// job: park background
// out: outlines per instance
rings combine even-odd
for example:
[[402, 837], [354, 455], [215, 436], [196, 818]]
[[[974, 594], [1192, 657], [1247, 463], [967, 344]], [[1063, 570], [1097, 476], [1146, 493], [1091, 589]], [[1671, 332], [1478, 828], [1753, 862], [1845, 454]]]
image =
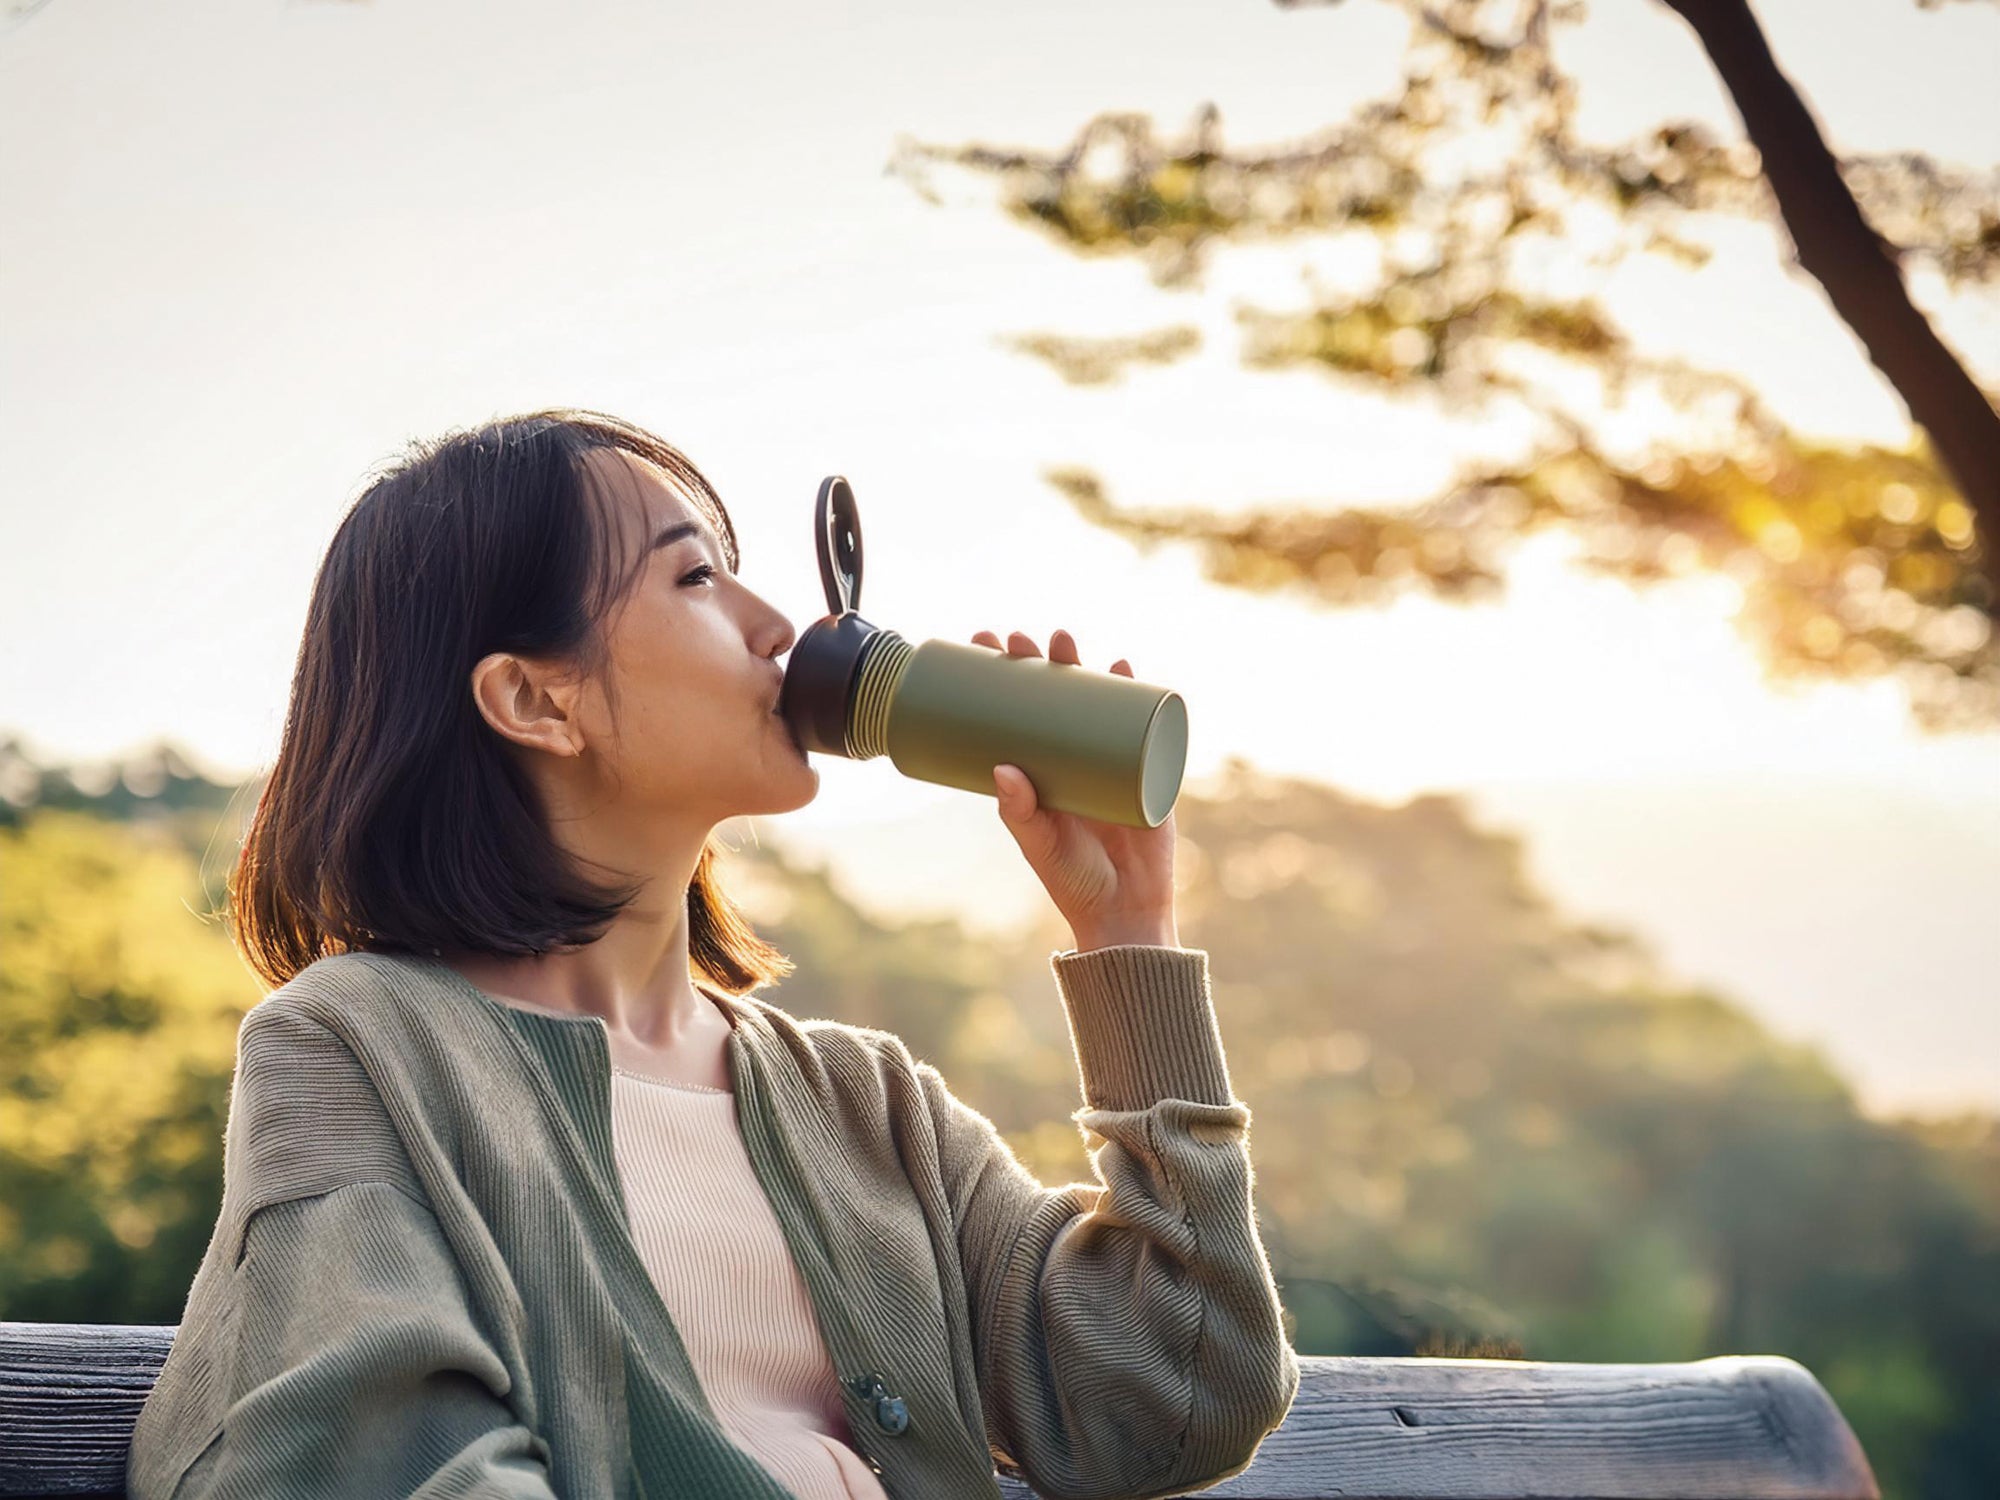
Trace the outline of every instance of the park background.
[[[744, 579], [803, 627], [823, 612], [809, 522], [819, 478], [847, 474], [867, 526], [866, 614], [914, 639], [1071, 629], [1088, 667], [1122, 657], [1190, 703], [1189, 779], [1179, 808], [1182, 941], [1207, 949], [1235, 1084], [1255, 1112], [1258, 1211], [1300, 1350], [1660, 1361], [1768, 1351], [1800, 1358], [1841, 1403], [1891, 1497], [1985, 1497], [2000, 1487], [2000, 673], [1968, 510], [1765, 202], [1741, 192], [1743, 127], [1695, 33], [1659, 0], [1601, 0], [1544, 14], [1582, 141], [1645, 174], [1560, 187], [1561, 222], [1498, 283], [1451, 174], [1539, 160], [1508, 133], [1540, 108], [1505, 48], [1480, 48], [1535, 5], [1435, 6], [1467, 30], [1444, 40], [1409, 3], [529, 4], [508, 0], [16, 0], [0, 22], [0, 448], [6, 452], [0, 611], [0, 1319], [174, 1322], [214, 1218], [236, 1022], [260, 992], [210, 913], [277, 738], [312, 572], [347, 502], [410, 439], [544, 404], [590, 405], [658, 429], [716, 482], [742, 539]], [[743, 904], [798, 967], [767, 999], [897, 1031], [1053, 1182], [1086, 1176], [1072, 1060], [1046, 957], [1068, 938], [987, 800], [824, 757], [815, 804], [725, 828]], [[1902, 263], [1910, 298], [1975, 382], [2000, 390], [1999, 6], [1759, 0], [1754, 15]], [[1314, 144], [1405, 89], [1414, 65], [1442, 112], [1381, 125], [1447, 148], [1410, 197], [1358, 190]], [[1765, 467], [1717, 458], [1742, 430], [1674, 403], [1672, 373], [1753, 397]], [[1454, 131], [1448, 87], [1500, 80], [1493, 114]], [[1441, 225], [1466, 260], [1449, 286], [1418, 273]], [[1109, 178], [1061, 158], [1107, 110], [1133, 117], [1093, 137]], [[1604, 448], [1549, 449], [1554, 401]], [[1217, 208], [1230, 152], [1268, 186]], [[1812, 482], [1770, 485], [1773, 450]]]

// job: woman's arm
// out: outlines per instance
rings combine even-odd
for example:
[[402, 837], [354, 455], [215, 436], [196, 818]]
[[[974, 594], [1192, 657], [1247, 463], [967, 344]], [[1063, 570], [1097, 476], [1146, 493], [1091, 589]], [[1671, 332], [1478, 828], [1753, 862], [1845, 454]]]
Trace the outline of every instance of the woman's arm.
[[933, 1117], [966, 1280], [989, 1441], [1048, 1500], [1169, 1495], [1212, 1483], [1246, 1468], [1264, 1436], [1282, 1421], [1298, 1389], [1299, 1363], [1283, 1333], [1281, 1307], [1254, 1221], [1247, 1106], [1232, 1097], [1208, 991], [1205, 950], [1122, 944], [1053, 958], [1082, 1075], [1085, 1105], [1071, 1116], [1089, 1133], [1098, 1182], [1047, 1187], [1021, 1164], [986, 1117], [954, 1097], [931, 1065], [916, 1064]]
[[457, 1264], [431, 1210], [391, 1182], [359, 1182], [259, 1208], [248, 1220], [235, 1278], [234, 1322], [223, 1428], [174, 1491], [176, 1500], [244, 1500], [282, 1495], [289, 1500], [443, 1500], [553, 1500], [547, 1443], [523, 1425], [505, 1397], [511, 1383], [501, 1360], [474, 1322]]

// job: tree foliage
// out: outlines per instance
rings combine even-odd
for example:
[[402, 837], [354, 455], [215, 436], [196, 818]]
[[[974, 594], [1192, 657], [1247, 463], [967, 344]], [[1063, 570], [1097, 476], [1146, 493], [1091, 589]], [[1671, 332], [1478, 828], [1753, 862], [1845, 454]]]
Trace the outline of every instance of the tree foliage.
[[[1702, 229], [1715, 215], [1778, 221], [1770, 174], [1757, 148], [1689, 122], [1669, 122], [1633, 141], [1594, 145], [1575, 129], [1576, 83], [1561, 67], [1557, 33], [1583, 17], [1583, 5], [1535, 0], [1397, 0], [1412, 22], [1401, 85], [1310, 141], [1266, 150], [1225, 147], [1219, 110], [1207, 104], [1183, 137], [1164, 137], [1142, 114], [1104, 113], [1057, 151], [902, 142], [892, 166], [927, 196], [939, 164], [992, 178], [1006, 212], [1078, 256], [1137, 256], [1167, 292], [1196, 293], [1218, 248], [1256, 242], [1326, 242], [1359, 251], [1370, 270], [1350, 286], [1312, 277], [1302, 306], [1238, 306], [1240, 362], [1254, 371], [1317, 371], [1337, 388], [1430, 402], [1442, 423], [1511, 413], [1534, 433], [1523, 452], [1468, 463], [1444, 492], [1417, 506], [1263, 506], [1225, 516], [1200, 506], [1115, 507], [1097, 474], [1063, 465], [1049, 477], [1092, 521], [1125, 536], [1193, 543], [1213, 580], [1244, 588], [1295, 588], [1316, 602], [1342, 606], [1413, 586], [1462, 600], [1496, 593], [1512, 543], [1551, 526], [1580, 538], [1583, 566], [1640, 584], [1698, 570], [1727, 571], [1744, 589], [1744, 625], [1775, 677], [1900, 675], [1919, 723], [1934, 729], [1990, 725], [2000, 714], [1999, 564], [1982, 538], [2000, 519], [1982, 511], [1991, 474], [1973, 492], [1922, 433], [1907, 452], [1813, 441], [1792, 430], [1739, 378], [1640, 348], [1602, 306], [1595, 289], [1622, 263], [1651, 255], [1698, 267], [1712, 256]], [[1956, 289], [2000, 282], [2000, 171], [1976, 172], [1907, 152], [1841, 158], [1838, 177], [1873, 227], [1860, 230], [1904, 271], [1929, 270]], [[1186, 357], [1200, 341], [1182, 326], [1104, 341], [1037, 332], [1014, 340], [1073, 382], [1104, 385], [1134, 361]], [[1613, 414], [1658, 410], [1643, 442], [1613, 438]], [[1911, 378], [1899, 386], [1920, 421], [1947, 405]], [[1675, 10], [1739, 12], [1740, 0], [1687, 1]], [[1993, 448], [2000, 455], [2000, 419], [1979, 395]], [[1783, 221], [1797, 237], [1815, 223], [1796, 209]]]
[[158, 826], [109, 821], [77, 810], [47, 809], [0, 827], [0, 1094], [8, 1102], [0, 1123], [0, 1306], [4, 1317], [80, 1321], [175, 1321], [220, 1203], [220, 1147], [237, 1020], [258, 995], [256, 985], [218, 930], [200, 920], [197, 864], [184, 845]]

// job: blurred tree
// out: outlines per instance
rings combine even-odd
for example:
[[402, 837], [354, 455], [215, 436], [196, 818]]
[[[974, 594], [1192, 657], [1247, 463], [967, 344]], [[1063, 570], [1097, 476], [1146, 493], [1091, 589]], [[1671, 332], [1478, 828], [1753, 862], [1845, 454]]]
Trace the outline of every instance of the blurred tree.
[[[1911, 301], [1901, 271], [1925, 269], [1954, 289], [2000, 282], [2000, 172], [1976, 174], [1911, 153], [1833, 158], [1799, 95], [1775, 64], [1745, 0], [1659, 0], [1689, 20], [1736, 101], [1752, 143], [1724, 143], [1700, 124], [1671, 123], [1627, 144], [1591, 145], [1575, 131], [1576, 84], [1559, 64], [1554, 34], [1584, 17], [1582, 0], [1389, 0], [1408, 13], [1412, 31], [1400, 92], [1368, 104], [1318, 142], [1262, 152], [1225, 149], [1217, 109], [1205, 105], [1186, 140], [1162, 140], [1144, 115], [1101, 114], [1060, 152], [901, 142], [891, 166], [933, 199], [927, 165], [947, 163], [997, 177], [1004, 208], [1078, 255], [1138, 255], [1163, 289], [1195, 290], [1216, 244], [1328, 237], [1365, 246], [1374, 272], [1358, 290], [1316, 283], [1304, 308], [1237, 307], [1243, 364], [1257, 370], [1316, 369], [1351, 389], [1432, 398], [1442, 420], [1518, 414], [1534, 432], [1525, 452], [1471, 464], [1427, 504], [1302, 511], [1290, 505], [1223, 516], [1197, 506], [1139, 512], [1114, 506], [1097, 475], [1071, 466], [1048, 475], [1087, 519], [1141, 543], [1192, 542], [1215, 581], [1347, 606], [1408, 586], [1467, 601], [1497, 594], [1505, 550], [1523, 534], [1560, 526], [1581, 540], [1583, 566], [1642, 584], [1702, 569], [1727, 571], [1747, 591], [1744, 624], [1774, 677], [1900, 675], [1924, 727], [1981, 726], [2000, 718], [2000, 557], [1979, 539], [2000, 525], [2000, 415]], [[1910, 451], [1812, 442], [1788, 429], [1740, 379], [1637, 348], [1589, 290], [1613, 268], [1648, 253], [1700, 266], [1704, 217], [1716, 213], [1783, 223], [1800, 267], [1816, 278], [1923, 430]], [[1013, 341], [1077, 384], [1105, 384], [1131, 364], [1182, 358], [1200, 345], [1196, 329], [1182, 325], [1122, 339], [1030, 334]], [[1663, 411], [1643, 444], [1613, 442], [1607, 414], [1651, 404]], [[1609, 240], [1592, 254], [1584, 228]]]
[[88, 764], [46, 765], [39, 763], [19, 736], [0, 732], [0, 828], [15, 827], [39, 810], [65, 809], [150, 828], [179, 845], [199, 862], [202, 911], [217, 911], [225, 891], [224, 883], [261, 782], [237, 786], [212, 778], [171, 742], [159, 741], [131, 753]]
[[167, 830], [52, 808], [0, 828], [0, 1099], [0, 1317], [56, 1321], [178, 1321], [193, 1270], [209, 1239], [221, 1190], [221, 1144], [238, 1020], [260, 991], [218, 926], [204, 924], [188, 905], [200, 897], [196, 862]]
[[1863, 1437], [1888, 1496], [1970, 1496], [2000, 1489], [2000, 1133], [1990, 1115], [1927, 1123], [1869, 1118], [1816, 1050], [1780, 1041], [1723, 996], [1673, 984], [1632, 934], [1564, 919], [1526, 879], [1516, 838], [1474, 827], [1454, 799], [1427, 795], [1388, 809], [1233, 761], [1215, 784], [1177, 804], [1180, 930], [1209, 953], [1235, 1090], [1252, 1105], [1259, 1220], [1283, 1282], [1311, 1283], [1306, 1297], [1287, 1299], [1301, 1350], [1332, 1353], [1406, 1340], [1405, 1352], [1511, 1348], [1534, 1359], [1667, 1360], [1759, 1351], [1791, 1354], [1819, 1374]]

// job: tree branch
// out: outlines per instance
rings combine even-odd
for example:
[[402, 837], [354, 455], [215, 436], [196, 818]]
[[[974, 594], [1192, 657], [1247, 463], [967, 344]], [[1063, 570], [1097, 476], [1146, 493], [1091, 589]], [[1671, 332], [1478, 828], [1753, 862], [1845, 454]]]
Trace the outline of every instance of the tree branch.
[[1944, 467], [1978, 516], [1987, 541], [1984, 560], [1987, 577], [2000, 586], [2000, 414], [1911, 301], [1892, 248], [1868, 225], [1805, 103], [1777, 63], [1746, 0], [1662, 0], [1693, 28], [1730, 94], [1751, 142], [1756, 146], [1801, 267], [1819, 282], [1837, 312], [1859, 338], [1872, 361], [1905, 400], [1912, 418], [1926, 430]]

